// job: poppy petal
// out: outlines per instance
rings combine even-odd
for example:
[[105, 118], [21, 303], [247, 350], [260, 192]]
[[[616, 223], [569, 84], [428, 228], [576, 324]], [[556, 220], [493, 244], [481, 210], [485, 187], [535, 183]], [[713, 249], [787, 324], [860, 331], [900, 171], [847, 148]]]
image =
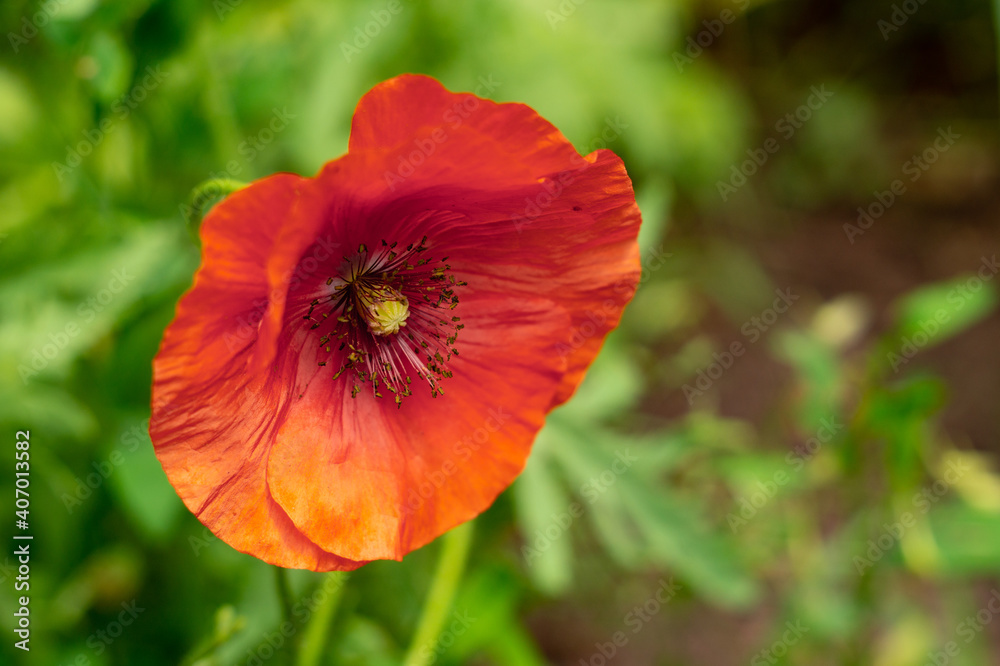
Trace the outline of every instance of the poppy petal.
[[254, 348], [256, 325], [268, 303], [267, 267], [295, 201], [295, 191], [304, 179], [287, 174], [275, 174], [229, 196], [208, 214], [202, 224], [203, 261], [191, 290], [179, 301], [175, 318], [166, 331], [154, 365], [153, 407], [149, 430], [163, 468], [182, 500], [213, 532], [235, 548], [273, 562], [312, 569], [351, 568], [361, 565], [323, 551], [301, 535], [277, 504], [266, 493], [264, 478], [268, 440], [277, 420], [277, 393], [271, 388], [271, 401], [263, 399], [265, 391], [248, 389], [253, 379], [245, 373]]
[[600, 151], [586, 158], [584, 167], [547, 175], [531, 186], [502, 192], [485, 191], [448, 199], [462, 202], [466, 223], [438, 231], [449, 238], [449, 262], [471, 287], [484, 283], [510, 294], [522, 294], [548, 298], [571, 314], [571, 323], [556, 350], [567, 360], [567, 371], [555, 396], [553, 407], [568, 399], [582, 380], [586, 369], [599, 351], [607, 334], [617, 326], [625, 307], [634, 294], [641, 271], [637, 237], [641, 218], [628, 176], [620, 159], [609, 151]]
[[[154, 364], [154, 406], [150, 432], [168, 478], [200, 520], [234, 547], [276, 564], [320, 570], [354, 568], [371, 559], [398, 558], [484, 510], [520, 472], [547, 412], [570, 396], [633, 293], [640, 274], [636, 238], [641, 218], [622, 161], [607, 150], [581, 157], [559, 131], [524, 104], [497, 104], [469, 94], [453, 94], [429, 77], [405, 75], [376, 86], [357, 106], [348, 154], [326, 165], [314, 180], [281, 174], [252, 184], [217, 206], [202, 225], [203, 262], [190, 292], [183, 297]], [[451, 277], [463, 329], [443, 376], [443, 395], [416, 387], [398, 406], [391, 398], [375, 396], [373, 383], [359, 393], [355, 377], [341, 377], [350, 350], [331, 349], [330, 335], [342, 325], [364, 336], [387, 335], [361, 343], [379, 351], [406, 344], [392, 337], [400, 329], [366, 328], [359, 314], [322, 319], [312, 310], [340, 289], [371, 289], [337, 277], [370, 247], [397, 242], [418, 252], [430, 248]], [[410, 326], [438, 326], [430, 311], [411, 319]]]
[[[527, 105], [500, 104], [471, 95], [451, 93], [432, 78], [405, 74], [376, 86], [359, 102], [352, 126], [350, 151], [378, 151], [385, 161], [381, 174], [397, 197], [412, 196], [438, 208], [443, 205], [465, 215], [449, 232], [449, 247], [457, 247], [459, 237], [467, 237], [467, 265], [451, 254], [456, 270], [495, 271], [498, 265], [515, 266], [526, 257], [546, 259], [545, 267], [513, 272], [522, 279], [507, 282], [508, 287], [546, 296], [566, 306], [573, 315], [570, 336], [559, 351], [568, 358], [569, 369], [552, 406], [559, 405], [571, 396], [610, 330], [614, 329], [633, 294], [641, 271], [636, 240], [641, 219], [630, 180], [619, 157], [604, 149], [582, 158], [560, 132]], [[459, 192], [472, 181], [476, 188]]]
[[[414, 181], [475, 182], [477, 187], [498, 185], [497, 177], [519, 176], [563, 170], [578, 154], [562, 133], [528, 106], [516, 103], [499, 103], [468, 93], [452, 93], [432, 78], [420, 75], [404, 74], [377, 85], [362, 98], [357, 107], [352, 124], [349, 148], [351, 155], [373, 151], [386, 157], [385, 169], [378, 175], [383, 178], [389, 173], [408, 180], [408, 168], [412, 168]], [[470, 154], [476, 159], [457, 161]]]
[[349, 383], [316, 379], [294, 401], [274, 443], [267, 469], [271, 492], [299, 528], [324, 549], [354, 560], [398, 558], [485, 509], [522, 469], [535, 433], [541, 426], [565, 366], [552, 347], [568, 323], [567, 313], [545, 300], [515, 300], [493, 295], [463, 302], [459, 308], [469, 335], [463, 335], [461, 355], [450, 364], [456, 376], [448, 381], [444, 396], [433, 398], [422, 390], [404, 400], [398, 410], [392, 402], [363, 393], [352, 399]]

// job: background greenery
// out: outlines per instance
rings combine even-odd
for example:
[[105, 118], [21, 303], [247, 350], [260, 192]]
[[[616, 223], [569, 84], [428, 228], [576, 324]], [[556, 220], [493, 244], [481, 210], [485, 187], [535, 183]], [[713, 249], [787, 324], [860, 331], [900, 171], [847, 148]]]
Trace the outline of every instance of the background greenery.
[[[491, 80], [493, 99], [528, 102], [586, 153], [604, 141], [626, 160], [643, 213], [646, 276], [632, 305], [575, 399], [552, 415], [521, 478], [476, 524], [471, 560], [453, 608], [468, 624], [433, 652], [439, 664], [1000, 664], [1000, 624], [988, 604], [1000, 585], [999, 374], [997, 281], [984, 262], [997, 252], [997, 98], [994, 18], [988, 2], [605, 0], [407, 1], [393, 15], [387, 2], [293, 0], [4, 1], [0, 12], [0, 337], [0, 432], [11, 453], [15, 430], [30, 428], [32, 444], [32, 653], [13, 649], [13, 545], [0, 566], [0, 658], [4, 663], [67, 664], [285, 663], [284, 653], [265, 659], [281, 617], [271, 569], [215, 540], [182, 506], [160, 470], [146, 433], [151, 357], [198, 260], [179, 209], [194, 185], [214, 175], [250, 180], [282, 169], [310, 175], [345, 150], [352, 107], [373, 84], [407, 70], [434, 75], [452, 90], [473, 90]], [[292, 595], [312, 622], [329, 635], [319, 664], [398, 664], [411, 639], [441, 546], [437, 542], [397, 563], [374, 563], [351, 575], [344, 587], [304, 571], [292, 577]], [[906, 188], [866, 230], [858, 226], [858, 206], [875, 211], [897, 178]], [[909, 163], [949, 129], [960, 136], [924, 170]], [[5, 452], [0, 497], [13, 497], [13, 454]], [[786, 313], [770, 312], [777, 288], [796, 298]], [[735, 168], [755, 173], [722, 196]], [[134, 623], [114, 629], [124, 606], [135, 603]], [[805, 113], [815, 86], [834, 94]], [[264, 132], [277, 113], [289, 119], [278, 133]], [[787, 113], [809, 115], [788, 135]], [[670, 602], [644, 605], [673, 584]], [[620, 455], [638, 459], [621, 473]], [[14, 532], [9, 513], [0, 534]]]

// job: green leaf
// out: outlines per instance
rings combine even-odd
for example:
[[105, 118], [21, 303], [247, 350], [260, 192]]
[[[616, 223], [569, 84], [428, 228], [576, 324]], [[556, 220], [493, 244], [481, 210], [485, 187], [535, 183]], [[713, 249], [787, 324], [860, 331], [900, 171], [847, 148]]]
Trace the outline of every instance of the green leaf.
[[617, 564], [627, 569], [638, 569], [648, 560], [641, 531], [628, 516], [625, 508], [617, 495], [607, 497], [602, 501], [593, 503], [586, 508], [598, 539], [606, 551]]
[[630, 516], [637, 522], [650, 546], [652, 560], [659, 565], [671, 567], [710, 601], [726, 607], [744, 608], [756, 601], [759, 591], [757, 584], [734, 554], [738, 551], [734, 544], [714, 533], [699, 520], [692, 508], [674, 498], [664, 489], [653, 490], [623, 478], [621, 491]]
[[935, 542], [939, 551], [942, 573], [954, 576], [991, 576], [1000, 574], [1000, 513], [981, 510], [962, 503], [955, 502], [933, 508], [928, 515]]
[[860, 413], [860, 419], [867, 430], [887, 443], [884, 450], [886, 458], [885, 466], [894, 489], [900, 492], [910, 492], [919, 484], [924, 475], [924, 460], [934, 443], [934, 432], [929, 419], [945, 405], [945, 386], [938, 378], [920, 375], [889, 387], [876, 389], [869, 396]]
[[[555, 419], [550, 448], [583, 500], [583, 509], [589, 515], [603, 546], [619, 564], [636, 567], [650, 564], [674, 568], [705, 596], [723, 606], [744, 607], [757, 597], [756, 585], [733, 555], [736, 550], [728, 540], [713, 533], [690, 502], [677, 499], [671, 489], [663, 482], [664, 472], [693, 450], [686, 445], [696, 438], [676, 437], [658, 441], [658, 446], [649, 446], [649, 440], [624, 438], [601, 430], [572, 428], [562, 419]], [[706, 419], [698, 419], [693, 429], [702, 429], [701, 435], [714, 431]], [[722, 431], [731, 430], [735, 424], [717, 423]], [[663, 449], [673, 450], [670, 455], [663, 455]]]
[[93, 70], [92, 75], [92, 83], [102, 101], [108, 103], [125, 93], [130, 80], [133, 66], [131, 53], [118, 35], [103, 31], [96, 34], [93, 38], [88, 51]]
[[111, 467], [110, 483], [120, 506], [148, 538], [163, 543], [172, 534], [179, 518], [183, 513], [183, 504], [167, 479], [162, 467], [156, 457], [148, 435], [144, 435], [141, 440], [123, 438], [121, 446], [113, 450], [111, 456], [99, 461]]
[[843, 382], [839, 358], [833, 349], [813, 336], [796, 331], [781, 331], [774, 338], [776, 354], [792, 365], [805, 389], [802, 399], [803, 403], [797, 411], [799, 426], [806, 432], [812, 432], [819, 428], [823, 419], [827, 418], [837, 410]]
[[[892, 339], [900, 341], [900, 346], [909, 342], [919, 349], [939, 344], [960, 333], [986, 317], [996, 308], [998, 298], [995, 283], [982, 280], [977, 274], [919, 288], [905, 297], [897, 304], [898, 311], [896, 331]], [[979, 272], [988, 276], [986, 280], [995, 280], [995, 273], [990, 272], [990, 261], [984, 257], [983, 270]]]
[[0, 283], [0, 317], [5, 323], [0, 335], [0, 358], [15, 360], [10, 365], [0, 364], [0, 372], [16, 377], [15, 382], [22, 383], [40, 381], [45, 378], [64, 378], [78, 357], [112, 332], [123, 315], [136, 301], [162, 288], [161, 280], [167, 266], [176, 263], [169, 250], [177, 247], [175, 232], [166, 225], [139, 227], [118, 244], [96, 251], [83, 252], [58, 263], [40, 266], [22, 275]]
[[496, 663], [529, 666], [543, 666], [546, 662], [531, 637], [520, 625], [518, 601], [520, 594], [519, 582], [509, 570], [496, 566], [488, 566], [474, 572], [464, 586], [454, 606], [458, 622], [454, 643], [443, 656], [448, 663], [463, 664], [470, 663], [474, 654], [481, 651], [491, 655]]
[[[540, 590], [555, 595], [565, 592], [572, 583], [573, 558], [572, 543], [570, 532], [575, 521], [571, 515], [574, 505], [580, 506], [575, 500], [570, 499], [559, 484], [544, 453], [546, 435], [543, 431], [540, 435], [528, 464], [512, 489], [517, 506], [518, 517], [523, 531], [525, 560], [529, 573]], [[563, 527], [566, 520], [570, 520], [569, 526]]]
[[589, 369], [583, 382], [571, 400], [559, 409], [562, 418], [579, 423], [596, 423], [627, 412], [641, 398], [643, 387], [642, 373], [634, 361], [624, 350], [618, 335], [612, 333], [595, 361]]

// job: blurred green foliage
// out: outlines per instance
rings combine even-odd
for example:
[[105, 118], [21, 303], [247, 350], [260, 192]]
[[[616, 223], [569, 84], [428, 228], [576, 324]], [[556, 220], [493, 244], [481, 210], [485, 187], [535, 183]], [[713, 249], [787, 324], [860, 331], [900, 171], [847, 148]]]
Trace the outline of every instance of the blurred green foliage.
[[[394, 14], [382, 0], [7, 1], [0, 8], [5, 43], [0, 55], [0, 437], [32, 431], [32, 654], [13, 649], [13, 557], [3, 556], [0, 620], [4, 664], [245, 664], [266, 661], [281, 618], [271, 568], [220, 543], [184, 509], [161, 471], [146, 434], [152, 356], [199, 259], [181, 217], [191, 189], [210, 177], [250, 180], [281, 170], [309, 174], [345, 151], [353, 105], [373, 84], [406, 70], [432, 74], [448, 87], [531, 104], [584, 152], [606, 145], [625, 158], [645, 218], [641, 241], [646, 272], [635, 300], [575, 398], [552, 415], [521, 478], [478, 522], [473, 555], [453, 608], [476, 619], [434, 652], [439, 664], [597, 663], [609, 644], [626, 664], [925, 664], [955, 641], [963, 664], [997, 664], [996, 631], [961, 624], [986, 606], [1000, 573], [1000, 494], [994, 413], [986, 442], [948, 433], [941, 418], [957, 385], [934, 371], [935, 354], [996, 317], [997, 284], [988, 267], [998, 238], [962, 253], [960, 269], [895, 279], [884, 238], [936, 238], [920, 224], [932, 212], [985, 208], [995, 176], [996, 54], [988, 5], [980, 2], [924, 3], [896, 26], [891, 3], [646, 0], [407, 2]], [[326, 611], [330, 634], [320, 664], [397, 665], [408, 647], [440, 546], [435, 543], [397, 563], [373, 563], [331, 588], [330, 577], [294, 572], [295, 634]], [[841, 232], [931, 146], [940, 128], [953, 124], [963, 136], [860, 236]], [[118, 639], [104, 641], [126, 604], [142, 609]], [[834, 95], [800, 121], [814, 87], [825, 83]], [[680, 591], [643, 616], [664, 580]], [[830, 277], [818, 267], [828, 251], [846, 271]], [[2, 473], [0, 495], [13, 496], [13, 474]], [[777, 239], [818, 237], [791, 250]], [[974, 362], [959, 379], [993, 370]], [[775, 290], [794, 294], [783, 311]]]

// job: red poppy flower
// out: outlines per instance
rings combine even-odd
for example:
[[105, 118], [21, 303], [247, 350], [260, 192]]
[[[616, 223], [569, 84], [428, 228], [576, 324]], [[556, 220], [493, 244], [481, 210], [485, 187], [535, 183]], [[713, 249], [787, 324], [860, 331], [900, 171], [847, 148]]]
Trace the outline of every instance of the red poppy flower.
[[486, 509], [519, 473], [547, 413], [570, 397], [635, 289], [640, 272], [636, 237], [641, 217], [622, 160], [606, 149], [581, 157], [559, 131], [524, 104], [499, 104], [468, 94], [452, 94], [430, 77], [403, 75], [378, 85], [361, 99], [353, 119], [348, 154], [325, 165], [314, 179], [277, 173], [234, 193], [214, 208], [201, 226], [203, 257], [191, 290], [182, 297], [155, 360], [151, 437], [166, 474], [184, 502], [212, 532], [235, 548], [277, 565], [318, 570], [351, 569], [373, 559], [398, 559]]

